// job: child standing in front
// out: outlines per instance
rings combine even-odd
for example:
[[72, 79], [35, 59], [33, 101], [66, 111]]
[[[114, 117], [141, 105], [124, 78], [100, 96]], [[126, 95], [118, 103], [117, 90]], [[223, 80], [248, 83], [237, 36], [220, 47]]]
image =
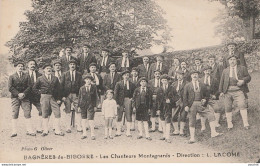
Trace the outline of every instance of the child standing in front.
[[117, 104], [115, 100], [113, 98], [114, 93], [113, 90], [107, 90], [106, 94], [106, 98], [103, 102], [102, 107], [102, 115], [104, 116], [105, 120], [105, 135], [104, 139], [107, 139], [108, 137], [108, 132], [109, 134], [109, 138], [112, 139], [113, 139], [112, 132], [112, 126], [113, 120], [117, 115]]

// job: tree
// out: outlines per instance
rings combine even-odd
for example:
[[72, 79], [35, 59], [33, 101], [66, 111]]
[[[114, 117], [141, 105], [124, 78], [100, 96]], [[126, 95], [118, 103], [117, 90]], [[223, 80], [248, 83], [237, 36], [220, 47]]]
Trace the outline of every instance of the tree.
[[[38, 58], [44, 61], [51, 59], [52, 54], [59, 51], [66, 46], [72, 46], [77, 49], [85, 43], [91, 45], [92, 49], [97, 51], [105, 47], [110, 48], [112, 52], [117, 52], [123, 49], [131, 50], [140, 49], [145, 49], [150, 48], [152, 44], [166, 45], [170, 39], [169, 35], [164, 35], [169, 31], [169, 27], [166, 25], [166, 21], [163, 17], [163, 11], [154, 1], [150, 0], [33, 0], [32, 4], [33, 10], [24, 12], [28, 21], [20, 23], [20, 29], [16, 36], [6, 44], [12, 53], [11, 61], [14, 62], [18, 59]], [[158, 38], [158, 33], [163, 34]]]
[[[247, 41], [254, 39], [256, 37], [255, 32], [256, 29], [258, 29], [259, 23], [256, 28], [256, 21], [259, 20], [260, 6], [260, 0], [220, 0], [220, 1], [224, 6], [225, 4], [225, 10], [221, 12], [219, 16], [215, 19], [220, 22], [216, 32], [217, 34], [221, 34], [223, 37], [223, 34], [229, 36], [230, 39], [240, 36], [240, 37], [244, 37]], [[209, 1], [213, 1], [215, 0], [211, 0]]]

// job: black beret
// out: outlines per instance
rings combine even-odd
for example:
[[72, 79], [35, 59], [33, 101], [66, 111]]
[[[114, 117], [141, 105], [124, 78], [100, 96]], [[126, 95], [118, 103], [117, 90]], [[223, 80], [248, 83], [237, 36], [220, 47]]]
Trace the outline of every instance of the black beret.
[[203, 67], [202, 71], [209, 70], [207, 69], [212, 69], [212, 67], [208, 65], [207, 65]]
[[73, 63], [77, 65], [77, 61], [75, 59], [71, 59], [69, 62], [69, 64]]
[[234, 42], [229, 42], [227, 45], [227, 46], [232, 45], [236, 46], [238, 45]]
[[93, 66], [97, 67], [97, 64], [96, 63], [92, 63], [88, 66], [90, 67]]
[[44, 69], [47, 67], [51, 67], [53, 66], [49, 63], [45, 63], [43, 66], [43, 70]]
[[184, 71], [183, 71], [180, 69], [176, 71], [176, 73], [184, 75]]
[[37, 62], [33, 59], [29, 59], [27, 63], [31, 62], [31, 61], [35, 62], [36, 67], [37, 66]]
[[153, 71], [155, 72], [153, 73], [158, 72], [161, 74], [161, 71], [158, 69]]
[[131, 71], [135, 71], [139, 72], [139, 69], [137, 67], [133, 67]]
[[163, 74], [160, 78], [162, 81], [162, 79], [166, 79], [169, 80], [170, 79], [168, 75], [167, 74]]
[[83, 80], [88, 79], [93, 80], [93, 78], [91, 74], [88, 73], [82, 76]]
[[191, 70], [190, 72], [190, 76], [191, 75], [195, 73], [201, 74], [200, 73], [198, 70]]
[[197, 56], [196, 56], [194, 60], [200, 60], [201, 62], [201, 58]]
[[53, 65], [58, 64], [62, 65], [61, 60], [60, 59], [56, 59], [52, 61], [52, 63]]
[[130, 72], [129, 70], [126, 70], [121, 73], [122, 76], [127, 73], [131, 73]]
[[142, 80], [145, 80], [147, 83], [148, 81], [146, 77], [142, 77], [138, 80], [139, 84]]
[[20, 64], [22, 64], [24, 67], [24, 62], [22, 61], [18, 61], [14, 63], [14, 65], [15, 67], [19, 65]]

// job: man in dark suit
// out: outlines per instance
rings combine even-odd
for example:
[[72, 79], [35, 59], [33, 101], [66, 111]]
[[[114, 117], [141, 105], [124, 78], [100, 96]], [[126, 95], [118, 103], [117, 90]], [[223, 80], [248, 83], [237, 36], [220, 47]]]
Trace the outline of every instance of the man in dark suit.
[[40, 77], [37, 80], [33, 87], [33, 90], [36, 91], [41, 94], [41, 98], [40, 100], [42, 111], [42, 119], [43, 131], [42, 136], [47, 136], [49, 132], [48, 129], [48, 118], [50, 114], [51, 109], [55, 117], [54, 121], [55, 131], [55, 135], [64, 136], [64, 134], [60, 129], [60, 117], [61, 117], [59, 104], [61, 103], [61, 96], [62, 98], [61, 91], [61, 87], [57, 77], [53, 76], [52, 73], [52, 68], [51, 64], [46, 64], [43, 66], [44, 72], [44, 74]]
[[[158, 90], [161, 86], [161, 79], [160, 81], [161, 74], [160, 70], [156, 70], [155, 72], [154, 70], [154, 79], [149, 80], [148, 83], [148, 87], [150, 87], [152, 91], [153, 95], [152, 97], [152, 101], [153, 105], [151, 109], [151, 120], [152, 126], [150, 132], [155, 132], [156, 120], [157, 116], [156, 112], [158, 107], [158, 101], [159, 101], [157, 97], [157, 92]], [[158, 129], [161, 133], [162, 131], [162, 129], [160, 117], [158, 120], [159, 122], [159, 127]]]
[[109, 51], [109, 50], [105, 48], [103, 50], [102, 48], [101, 54], [101, 58], [98, 62], [99, 70], [99, 72], [102, 78], [104, 79], [104, 77], [108, 72], [109, 74], [109, 64], [114, 61], [113, 60], [110, 56]]
[[214, 55], [210, 55], [208, 58], [208, 66], [212, 67], [211, 68], [211, 72], [210, 74], [212, 78], [215, 78], [219, 83], [220, 79], [222, 73], [221, 68], [216, 62], [216, 57]]
[[136, 88], [134, 84], [130, 81], [129, 77], [130, 75], [130, 71], [127, 70], [123, 72], [122, 73], [123, 80], [118, 82], [115, 87], [115, 93], [114, 97], [119, 107], [117, 115], [118, 115], [117, 124], [117, 132], [116, 136], [120, 136], [121, 134], [121, 123], [123, 116], [123, 112], [125, 112], [125, 116], [127, 121], [126, 125], [127, 127], [126, 135], [127, 137], [131, 137], [130, 129], [131, 127], [132, 117], [131, 102], [135, 88]]
[[177, 80], [177, 75], [176, 70], [177, 72], [180, 68], [180, 62], [178, 58], [174, 58], [173, 61], [173, 65], [172, 66], [169, 70], [168, 75], [171, 79], [171, 82], [173, 82]]
[[138, 65], [137, 67], [139, 71], [139, 77], [142, 78], [140, 77], [144, 77], [148, 78], [148, 72], [150, 68], [149, 57], [147, 56], [145, 56], [141, 59], [143, 59], [143, 64]]
[[197, 56], [196, 58], [195, 56], [194, 62], [195, 64], [192, 68], [192, 70], [195, 70], [199, 71], [199, 77], [201, 78], [202, 77], [204, 73], [203, 74], [202, 70], [204, 66], [202, 63], [202, 59], [201, 58]]
[[16, 71], [14, 74], [9, 77], [8, 88], [11, 93], [11, 97], [12, 115], [12, 132], [11, 137], [16, 137], [17, 135], [17, 122], [19, 114], [20, 106], [23, 110], [26, 121], [27, 135], [33, 136], [37, 135], [33, 132], [31, 120], [31, 111], [29, 97], [31, 89], [30, 79], [28, 74], [23, 73], [24, 67], [24, 66], [23, 62], [19, 61], [15, 64]]
[[140, 79], [139, 75], [139, 71], [137, 67], [133, 67], [131, 71], [131, 76], [130, 81], [135, 84], [136, 87], [140, 85], [139, 82], [139, 77]]
[[141, 77], [139, 80], [140, 87], [139, 85], [138, 88], [135, 89], [133, 96], [133, 112], [137, 113], [136, 114], [136, 119], [138, 122], [138, 127], [139, 135], [137, 138], [137, 139], [141, 139], [143, 134], [143, 125], [144, 127], [145, 135], [147, 140], [152, 140], [149, 134], [148, 125], [149, 117], [149, 113], [152, 106], [152, 91], [147, 86], [147, 80], [145, 77]]
[[116, 83], [120, 81], [121, 79], [121, 75], [117, 73], [116, 68], [116, 64], [113, 62], [109, 64], [109, 73], [107, 73], [104, 77], [103, 81], [103, 85], [105, 89], [105, 91], [109, 90], [113, 90], [114, 91]]
[[130, 52], [126, 51], [123, 51], [122, 54], [122, 58], [117, 59], [116, 64], [118, 72], [122, 72], [126, 70], [132, 71], [131, 70], [133, 66], [133, 61], [134, 60], [130, 59], [129, 55], [130, 57]]
[[[218, 93], [219, 82], [217, 79], [211, 76], [212, 70], [211, 66], [204, 66], [204, 67], [202, 71], [204, 72], [204, 76], [199, 80], [206, 85], [207, 90], [210, 95], [209, 101], [208, 104], [209, 109], [213, 109], [214, 111], [216, 122], [216, 127], [220, 127], [219, 121], [220, 117], [220, 112], [221, 114], [224, 110], [223, 111], [224, 105], [223, 100], [219, 101], [219, 91]], [[206, 126], [205, 125], [206, 119], [203, 117], [201, 117], [201, 130], [202, 132], [206, 130]]]
[[81, 114], [78, 110], [78, 96], [79, 90], [81, 86], [82, 82], [82, 76], [80, 72], [76, 71], [76, 63], [78, 63], [74, 60], [70, 60], [69, 65], [69, 71], [65, 72], [62, 77], [61, 81], [61, 85], [63, 94], [62, 96], [63, 96], [62, 100], [64, 101], [66, 117], [66, 131], [67, 133], [71, 133], [71, 111], [72, 107], [71, 106], [73, 105], [75, 112], [75, 122], [77, 127], [77, 131], [80, 132], [82, 132], [81, 121]]
[[162, 55], [158, 55], [156, 58], [156, 63], [151, 64], [151, 66], [148, 73], [148, 80], [154, 79], [153, 78], [155, 69], [156, 70], [161, 70], [159, 71], [163, 74], [168, 74], [168, 66], [166, 66], [166, 64], [164, 62], [164, 57]]
[[[184, 87], [188, 81], [184, 80], [184, 72], [180, 69], [176, 71], [177, 82], [176, 80], [172, 85], [173, 87], [177, 92], [179, 97], [179, 99], [176, 103], [176, 107], [174, 110], [173, 108], [172, 121], [174, 129], [173, 135], [177, 135], [184, 136], [184, 128], [187, 121], [187, 113], [188, 112], [184, 111], [183, 102], [183, 97]], [[180, 120], [180, 126], [179, 128], [178, 120]]]
[[170, 133], [172, 114], [172, 109], [176, 107], [176, 102], [178, 99], [179, 98], [177, 92], [169, 83], [169, 79], [170, 79], [167, 74], [165, 74], [161, 76], [162, 88], [161, 86], [157, 93], [157, 96], [159, 100], [158, 109], [158, 113], [160, 117], [162, 125], [163, 133], [163, 137], [159, 139], [161, 140], [165, 140], [167, 143], [171, 143], [170, 137]]
[[71, 47], [66, 47], [65, 50], [65, 54], [60, 58], [62, 66], [61, 71], [64, 72], [68, 71], [69, 69], [69, 64], [70, 60], [76, 60], [77, 62], [77, 58], [73, 57], [72, 55], [72, 51], [73, 51]]
[[61, 83], [61, 80], [63, 73], [61, 70], [61, 65], [62, 67], [61, 60], [60, 59], [56, 59], [55, 61], [54, 59], [52, 63], [53, 67], [53, 75], [57, 77], [60, 83]]
[[188, 82], [192, 81], [191, 80], [191, 78], [189, 70], [187, 68], [187, 62], [183, 61], [181, 63], [181, 69], [184, 73], [183, 77], [185, 77], [183, 79]]
[[90, 82], [94, 81], [92, 76], [88, 73], [89, 74], [83, 75], [83, 80], [85, 81], [85, 85], [82, 86], [79, 91], [79, 101], [78, 105], [80, 109], [82, 120], [83, 135], [82, 135], [81, 139], [85, 139], [87, 138], [86, 125], [87, 120], [88, 120], [90, 128], [91, 135], [91, 139], [93, 140], [97, 139], [95, 138], [94, 129], [94, 117], [96, 109], [97, 101], [98, 98], [97, 89], [95, 85]]
[[[29, 60], [27, 64], [28, 65], [28, 69], [27, 74], [29, 75], [30, 79], [30, 83], [32, 87], [36, 82], [37, 78], [39, 78], [42, 74], [37, 71], [36, 70], [37, 64], [35, 60]], [[38, 111], [38, 114], [41, 120], [42, 113], [40, 101], [40, 94], [33, 91], [32, 90], [29, 96], [30, 101], [31, 105], [31, 110], [33, 104]], [[38, 133], [42, 133], [42, 128], [41, 121], [37, 123], [36, 128], [36, 132]]]
[[215, 119], [214, 112], [206, 108], [209, 97], [209, 94], [205, 85], [202, 83], [198, 81], [199, 77], [199, 71], [195, 70], [194, 70], [191, 73], [192, 82], [186, 84], [184, 88], [183, 101], [185, 111], [190, 113], [189, 120], [190, 139], [188, 143], [191, 144], [195, 142], [195, 134], [196, 116], [198, 112], [202, 118], [203, 117], [204, 117], [208, 119], [210, 125], [211, 131], [211, 137], [215, 137], [221, 135], [221, 134], [216, 132], [215, 127]]
[[84, 70], [87, 70], [89, 73], [89, 67], [91, 66], [88, 66], [92, 63], [97, 63], [97, 61], [94, 55], [93, 55], [89, 52], [90, 50], [90, 46], [86, 44], [83, 47], [83, 53], [82, 53], [78, 55], [79, 67], [79, 72], [81, 72], [81, 74], [84, 74]]
[[233, 42], [231, 42], [227, 44], [227, 48], [228, 50], [227, 54], [222, 58], [224, 58], [223, 61], [223, 65], [224, 69], [228, 67], [229, 66], [228, 57], [233, 56], [233, 55], [236, 56], [237, 60], [237, 64], [243, 66], [245, 66], [247, 68], [246, 60], [245, 59], [244, 54], [240, 53], [237, 49], [236, 46], [237, 48], [237, 44]]
[[240, 111], [241, 116], [243, 121], [244, 127], [246, 130], [249, 129], [248, 119], [247, 114], [247, 107], [245, 94], [249, 92], [248, 86], [247, 84], [251, 81], [251, 77], [248, 72], [245, 66], [237, 65], [237, 56], [234, 54], [228, 57], [229, 67], [225, 68], [223, 72], [221, 78], [219, 87], [220, 97], [224, 97], [224, 101], [226, 116], [228, 126], [228, 130], [230, 130], [233, 128], [232, 119], [232, 106], [233, 102], [235, 102]]

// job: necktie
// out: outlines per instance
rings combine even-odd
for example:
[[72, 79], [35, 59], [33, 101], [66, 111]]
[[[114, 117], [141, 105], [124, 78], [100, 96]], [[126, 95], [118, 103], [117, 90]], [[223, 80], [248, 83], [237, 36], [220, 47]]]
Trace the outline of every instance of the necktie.
[[111, 78], [111, 84], [113, 84], [114, 78], [114, 73], [112, 71]]
[[205, 77], [206, 80], [205, 81], [206, 86], [207, 85], [209, 85], [209, 81], [208, 80], [209, 76], [207, 74]]
[[50, 83], [51, 79], [51, 76], [49, 74], [48, 76], [48, 80]]
[[72, 76], [71, 81], [74, 82], [74, 72], [72, 70]]
[[87, 86], [86, 90], [87, 88], [87, 92], [90, 92], [90, 86]]
[[68, 63], [70, 60], [70, 56], [68, 56], [67, 59]]
[[196, 80], [195, 85], [195, 89], [197, 92], [198, 88], [198, 85]]
[[148, 64], [146, 64], [145, 67], [146, 69], [146, 73], [148, 70]]
[[22, 76], [22, 72], [21, 73], [20, 71], [18, 75], [20, 79]]
[[235, 75], [235, 69], [236, 68], [232, 67], [232, 77], [235, 78], [236, 78]]
[[125, 58], [124, 67], [127, 67], [127, 58]]
[[32, 82], [34, 83], [34, 72], [32, 72], [31, 77]]
[[61, 76], [60, 72], [58, 72], [58, 78], [60, 81]]
[[101, 66], [105, 66], [105, 57], [103, 57]]
[[145, 88], [142, 88], [142, 93], [145, 93]]

